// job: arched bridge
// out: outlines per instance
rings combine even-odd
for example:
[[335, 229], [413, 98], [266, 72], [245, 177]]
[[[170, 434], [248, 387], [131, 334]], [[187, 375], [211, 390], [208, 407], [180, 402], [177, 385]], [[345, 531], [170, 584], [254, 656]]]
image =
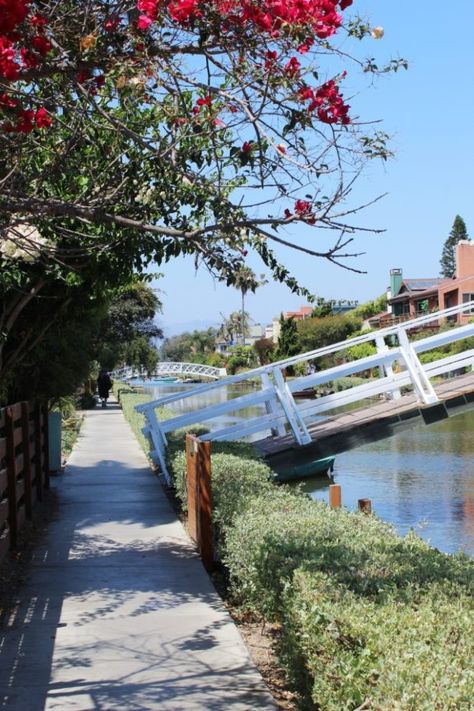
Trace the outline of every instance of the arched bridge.
[[[391, 435], [395, 429], [410, 427], [420, 417], [428, 424], [466, 408], [474, 408], [474, 321], [474, 301], [382, 329], [211, 383], [203, 384], [183, 392], [174, 393], [136, 407], [137, 411], [144, 413], [146, 421], [144, 431], [152, 442], [152, 455], [168, 480], [165, 453], [168, 432], [197, 423], [206, 423], [211, 431], [201, 439], [216, 440], [236, 440], [252, 434], [254, 445], [276, 470], [348, 449], [364, 442]], [[229, 400], [226, 386], [252, 380], [252, 392]], [[156, 408], [162, 405], [178, 408], [183, 413], [165, 421], [158, 420]], [[199, 401], [215, 404], [198, 407]]]
[[[190, 378], [207, 378], [213, 380], [217, 380], [226, 376], [227, 372], [225, 368], [220, 368], [196, 363], [176, 362], [165, 362], [158, 363], [154, 375], [156, 377], [163, 377], [172, 376]], [[116, 378], [130, 379], [134, 377], [140, 377], [140, 374], [133, 368], [129, 366], [124, 368], [113, 371], [111, 375]]]
[[155, 371], [155, 375], [159, 377], [170, 376], [203, 377], [216, 380], [226, 376], [227, 372], [225, 368], [219, 368], [201, 364], [180, 362], [159, 362]]

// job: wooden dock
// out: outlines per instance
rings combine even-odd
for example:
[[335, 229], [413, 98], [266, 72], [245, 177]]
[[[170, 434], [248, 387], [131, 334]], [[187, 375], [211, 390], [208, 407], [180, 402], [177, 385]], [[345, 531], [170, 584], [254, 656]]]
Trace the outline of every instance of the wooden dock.
[[372, 405], [325, 417], [323, 421], [307, 425], [313, 442], [302, 446], [297, 443], [291, 433], [281, 437], [268, 437], [253, 443], [259, 454], [265, 458], [270, 466], [277, 472], [315, 459], [337, 454], [374, 441], [388, 437], [399, 431], [410, 427], [418, 421], [428, 425], [474, 407], [474, 371], [467, 375], [450, 379], [434, 384], [435, 391], [441, 402], [429, 406], [420, 404], [414, 394], [408, 394], [397, 400], [385, 400], [375, 401]]

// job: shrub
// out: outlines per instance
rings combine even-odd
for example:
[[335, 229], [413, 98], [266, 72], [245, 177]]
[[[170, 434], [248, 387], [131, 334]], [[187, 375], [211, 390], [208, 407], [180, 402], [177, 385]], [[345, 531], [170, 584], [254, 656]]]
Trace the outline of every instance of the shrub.
[[468, 667], [468, 660], [474, 658], [473, 611], [472, 597], [459, 589], [454, 597], [441, 584], [433, 583], [429, 593], [412, 602], [409, 598], [402, 605], [396, 593], [374, 598], [361, 596], [336, 583], [327, 575], [296, 570], [291, 586], [284, 594], [282, 620], [285, 631], [280, 653], [296, 685], [305, 692], [310, 705], [325, 711], [337, 711], [362, 707], [377, 709], [448, 710], [468, 709], [474, 697], [474, 676]]
[[[272, 473], [268, 466], [258, 459], [249, 445], [242, 443], [229, 443], [224, 442], [213, 444], [211, 459], [212, 472], [211, 481], [213, 501], [213, 520], [218, 530], [219, 546], [222, 548], [226, 528], [231, 525], [235, 515], [242, 513], [249, 504], [253, 497], [264, 494], [269, 495], [273, 492]], [[184, 450], [184, 433], [181, 437], [182, 446], [175, 449], [168, 457], [168, 465], [176, 492], [178, 498], [184, 511], [187, 511], [186, 465], [186, 456]]]
[[272, 494], [252, 499], [243, 515], [236, 516], [226, 531], [226, 563], [229, 569], [234, 599], [267, 619], [280, 621], [282, 626], [280, 654], [291, 678], [309, 706], [328, 710], [353, 709], [366, 702], [376, 709], [467, 709], [466, 700], [474, 694], [474, 675], [468, 669], [473, 652], [474, 612], [473, 597], [474, 563], [464, 555], [450, 556], [433, 549], [414, 534], [401, 538], [392, 527], [371, 516], [340, 510], [329, 510], [324, 503], [312, 501], [297, 492], [279, 489]]

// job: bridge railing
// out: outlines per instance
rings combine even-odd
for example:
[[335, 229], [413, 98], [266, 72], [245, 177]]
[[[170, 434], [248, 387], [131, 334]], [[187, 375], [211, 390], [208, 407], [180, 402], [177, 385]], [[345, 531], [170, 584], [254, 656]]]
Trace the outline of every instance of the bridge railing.
[[[418, 340], [410, 339], [410, 333], [433, 324], [448, 324], [448, 320], [464, 312], [470, 314], [474, 306], [474, 301], [430, 314], [286, 359], [208, 384], [198, 386], [189, 391], [171, 394], [136, 407], [137, 411], [144, 413], [146, 420], [144, 431], [151, 439], [153, 446], [152, 456], [158, 461], [164, 474], [168, 478], [165, 459], [166, 433], [198, 423], [210, 423], [217, 418], [256, 405], [263, 405], [266, 413], [250, 418], [245, 418], [235, 424], [215, 429], [203, 438], [212, 440], [235, 439], [252, 434], [268, 432], [282, 437], [289, 431], [300, 445], [311, 442], [306, 420], [325, 414], [339, 407], [377, 396], [401, 398], [401, 388], [410, 388], [425, 405], [439, 401], [430, 378], [470, 367], [474, 364], [474, 349], [467, 349], [453, 356], [439, 358], [428, 364], [422, 364], [417, 355], [474, 336], [474, 323], [448, 329]], [[255, 390], [248, 394], [160, 421], [157, 416], [156, 408], [182, 401], [249, 380], [255, 384]], [[309, 371], [314, 362], [326, 356], [339, 354], [342, 360], [347, 349], [367, 343], [374, 345], [376, 353], [315, 372], [311, 372], [288, 381], [284, 374], [289, 367], [306, 362]], [[293, 393], [311, 388], [331, 385], [338, 379], [375, 370], [378, 376], [351, 387], [324, 395], [313, 401], [296, 402]]]

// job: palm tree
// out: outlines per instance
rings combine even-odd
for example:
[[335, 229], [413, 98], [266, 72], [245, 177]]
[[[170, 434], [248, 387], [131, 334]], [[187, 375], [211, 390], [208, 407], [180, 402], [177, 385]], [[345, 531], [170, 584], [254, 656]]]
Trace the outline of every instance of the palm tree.
[[252, 269], [246, 265], [242, 265], [235, 273], [233, 279], [233, 284], [241, 293], [241, 341], [242, 345], [245, 345], [245, 326], [246, 322], [245, 305], [245, 297], [248, 291], [255, 293], [257, 288], [269, 283], [264, 274], [260, 274], [260, 279], [258, 279]]

